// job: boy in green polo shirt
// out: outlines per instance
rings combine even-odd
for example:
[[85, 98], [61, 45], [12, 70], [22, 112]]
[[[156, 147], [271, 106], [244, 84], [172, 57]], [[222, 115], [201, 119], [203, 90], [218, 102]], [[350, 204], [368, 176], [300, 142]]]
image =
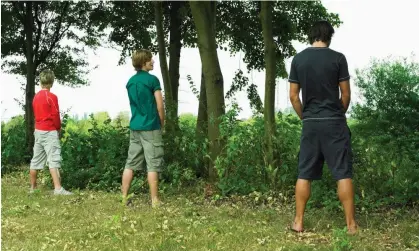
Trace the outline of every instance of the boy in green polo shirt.
[[165, 117], [163, 100], [160, 83], [157, 77], [149, 73], [153, 68], [154, 61], [151, 52], [146, 50], [138, 50], [132, 54], [132, 63], [137, 73], [130, 78], [126, 86], [128, 94], [132, 116], [130, 122], [130, 142], [127, 159], [122, 178], [122, 193], [124, 202], [127, 203], [127, 196], [133, 177], [133, 171], [142, 168], [146, 162], [152, 205], [154, 207], [160, 203], [158, 196], [158, 182], [159, 172], [161, 172], [163, 167], [163, 158], [164, 152], [163, 147], [162, 132]]

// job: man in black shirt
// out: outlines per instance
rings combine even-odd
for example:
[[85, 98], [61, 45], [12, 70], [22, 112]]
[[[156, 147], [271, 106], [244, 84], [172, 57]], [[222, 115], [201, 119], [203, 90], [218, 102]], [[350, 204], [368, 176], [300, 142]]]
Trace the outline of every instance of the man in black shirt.
[[[354, 218], [354, 194], [352, 180], [352, 157], [350, 132], [346, 122], [345, 114], [350, 102], [350, 88], [348, 66], [344, 55], [329, 48], [334, 29], [328, 21], [319, 21], [314, 24], [309, 35], [309, 40], [312, 45], [296, 55], [293, 59], [289, 78], [290, 86], [290, 100], [297, 114], [303, 121], [298, 170], [299, 174], [296, 186], [296, 215], [291, 229], [298, 232], [303, 231], [303, 218], [306, 204], [310, 196], [311, 181], [321, 179], [323, 165], [325, 160], [338, 186], [338, 195], [344, 209], [348, 231], [351, 235], [357, 231], [357, 225]], [[299, 97], [300, 88], [302, 92], [302, 103]]]

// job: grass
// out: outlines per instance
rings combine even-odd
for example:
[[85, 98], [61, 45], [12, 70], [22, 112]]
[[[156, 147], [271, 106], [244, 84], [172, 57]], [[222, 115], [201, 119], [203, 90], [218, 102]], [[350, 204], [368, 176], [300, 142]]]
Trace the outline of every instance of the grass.
[[289, 202], [274, 206], [264, 205], [254, 206], [255, 199], [233, 200], [215, 203], [204, 198], [202, 193], [187, 190], [183, 193], [162, 195], [165, 205], [158, 209], [151, 209], [146, 194], [137, 195], [134, 200], [135, 206], [131, 208], [121, 207], [119, 194], [93, 191], [78, 191], [75, 196], [65, 197], [53, 196], [49, 188], [41, 187], [40, 193], [28, 195], [27, 176], [22, 173], [5, 175], [2, 179], [2, 250], [162, 250], [339, 250], [416, 250], [419, 246], [419, 214], [417, 209], [396, 209], [366, 214], [359, 214], [358, 219], [362, 229], [358, 236], [346, 236], [341, 212], [335, 213], [319, 209], [312, 209], [307, 212], [306, 226], [307, 232], [302, 234], [293, 233], [286, 229], [293, 217], [293, 203]]

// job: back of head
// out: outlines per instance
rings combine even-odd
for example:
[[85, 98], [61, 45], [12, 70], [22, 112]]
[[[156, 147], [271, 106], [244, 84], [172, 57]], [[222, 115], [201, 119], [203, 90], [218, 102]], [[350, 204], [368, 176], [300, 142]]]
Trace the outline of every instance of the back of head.
[[54, 72], [51, 70], [46, 69], [48, 70], [43, 70], [40, 74], [40, 83], [42, 88], [51, 88], [54, 82], [55, 78]]
[[328, 47], [329, 46], [331, 42], [332, 37], [334, 33], [334, 29], [331, 24], [327, 21], [317, 21], [311, 28], [309, 32], [308, 37], [310, 44], [312, 44], [315, 42], [320, 41], [326, 43]]
[[152, 59], [152, 54], [150, 51], [142, 49], [138, 50], [136, 50], [132, 55], [132, 64], [136, 71], [137, 69], [137, 71], [141, 70], [144, 65]]

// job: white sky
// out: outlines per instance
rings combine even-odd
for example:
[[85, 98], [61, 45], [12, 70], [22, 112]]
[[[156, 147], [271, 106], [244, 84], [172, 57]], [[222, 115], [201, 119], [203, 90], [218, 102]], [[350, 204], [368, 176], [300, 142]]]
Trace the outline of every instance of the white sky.
[[[335, 29], [335, 35], [332, 41], [331, 48], [345, 54], [347, 58], [351, 77], [355, 76], [355, 69], [366, 67], [372, 58], [384, 58], [390, 55], [408, 57], [419, 54], [418, 17], [419, 2], [414, 0], [387, 1], [357, 0], [332, 1], [323, 1], [325, 7], [331, 12], [338, 13], [344, 24], [339, 28]], [[98, 67], [89, 74], [90, 86], [74, 89], [56, 84], [52, 90], [59, 97], [60, 110], [70, 109], [70, 114], [82, 115], [106, 110], [112, 118], [121, 111], [129, 111], [129, 105], [125, 87], [126, 82], [134, 72], [128, 58], [125, 65], [117, 66], [119, 58], [119, 52], [113, 49], [99, 48], [95, 56], [92, 52], [89, 57], [90, 66], [98, 65]], [[201, 64], [198, 49], [182, 49], [180, 67], [179, 112], [197, 114], [198, 108], [198, 101], [191, 91], [186, 76], [190, 73], [199, 91], [201, 71]], [[23, 100], [24, 96], [20, 84], [25, 80], [21, 77], [2, 73], [1, 72], [1, 120], [7, 120], [13, 116], [24, 113], [14, 98]], [[225, 84], [224, 91], [228, 91], [236, 70], [240, 67], [247, 74], [246, 65], [240, 60], [241, 54], [231, 57], [229, 52], [219, 51], [218, 54]], [[279, 108], [285, 108], [289, 106], [287, 89], [288, 83], [284, 80], [280, 80], [276, 99]], [[235, 96], [243, 110], [239, 116], [243, 118], [251, 116], [250, 106], [245, 91]], [[258, 90], [263, 102], [264, 96], [264, 72], [253, 72], [247, 75], [258, 86]], [[155, 68], [153, 72], [161, 81], [163, 87], [158, 56], [155, 55]], [[295, 42], [295, 47], [298, 52], [304, 49], [307, 45]], [[355, 90], [353, 101], [360, 100]], [[287, 59], [287, 66], [288, 73], [291, 59]], [[355, 89], [353, 80], [350, 85]]]

